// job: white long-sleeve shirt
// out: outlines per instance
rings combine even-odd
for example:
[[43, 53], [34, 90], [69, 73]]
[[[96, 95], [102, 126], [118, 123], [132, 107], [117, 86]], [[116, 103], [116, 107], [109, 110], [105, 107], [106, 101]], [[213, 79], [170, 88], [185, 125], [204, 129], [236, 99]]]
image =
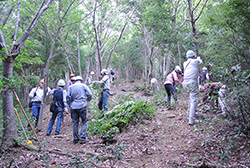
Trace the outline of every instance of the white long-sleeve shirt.
[[104, 84], [103, 89], [104, 90], [108, 89], [109, 91], [110, 87], [110, 82], [109, 75], [107, 75], [103, 76], [103, 78], [99, 81], [95, 81], [93, 82], [101, 86], [103, 85], [101, 84]]
[[[34, 88], [30, 91], [29, 96], [32, 100], [31, 99], [32, 103], [34, 101], [42, 101], [44, 92], [43, 89], [44, 88], [40, 88], [39, 86]], [[50, 91], [50, 88], [48, 88], [48, 91]], [[34, 96], [34, 93], [36, 93], [36, 96]]]
[[199, 72], [198, 68], [200, 64], [201, 65], [203, 63], [201, 59], [199, 58], [201, 57], [197, 57], [197, 59], [194, 59], [190, 58], [186, 61], [183, 63], [184, 71], [184, 81], [187, 80], [196, 80], [198, 81]]

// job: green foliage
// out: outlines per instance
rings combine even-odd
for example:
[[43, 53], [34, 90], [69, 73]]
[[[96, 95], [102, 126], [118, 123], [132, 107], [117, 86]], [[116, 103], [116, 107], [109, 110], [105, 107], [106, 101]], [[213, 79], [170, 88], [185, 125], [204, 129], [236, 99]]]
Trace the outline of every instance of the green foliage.
[[154, 110], [155, 110], [152, 105], [150, 105], [145, 101], [124, 101], [126, 102], [120, 104], [116, 106], [111, 110], [105, 113], [105, 111], [103, 117], [99, 119], [97, 118], [92, 120], [90, 123], [88, 128], [90, 132], [92, 132], [96, 134], [104, 136], [105, 138], [112, 139], [118, 132], [122, 132], [125, 128], [129, 126], [129, 124], [136, 124], [146, 119], [150, 119], [150, 118], [153, 114]]
[[165, 99], [166, 93], [164, 92], [159, 92], [161, 93], [156, 94], [152, 97], [152, 101], [153, 103], [152, 102], [153, 105], [158, 107], [162, 107], [166, 106], [166, 97]]

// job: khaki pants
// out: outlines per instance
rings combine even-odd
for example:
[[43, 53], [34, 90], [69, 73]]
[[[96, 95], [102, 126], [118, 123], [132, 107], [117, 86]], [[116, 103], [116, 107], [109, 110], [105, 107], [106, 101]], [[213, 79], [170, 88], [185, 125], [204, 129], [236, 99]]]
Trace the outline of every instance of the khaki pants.
[[192, 80], [184, 80], [184, 82], [182, 83], [184, 90], [186, 90], [189, 94], [189, 107], [188, 111], [189, 119], [189, 124], [194, 124], [195, 120], [195, 115], [197, 104], [199, 93], [199, 88], [198, 81]]

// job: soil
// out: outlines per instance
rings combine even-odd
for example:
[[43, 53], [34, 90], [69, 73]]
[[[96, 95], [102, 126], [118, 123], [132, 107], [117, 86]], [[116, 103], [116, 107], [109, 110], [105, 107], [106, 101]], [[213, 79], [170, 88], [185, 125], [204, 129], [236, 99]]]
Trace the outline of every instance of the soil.
[[[199, 119], [203, 121], [192, 126], [188, 125], [187, 115], [188, 103], [187, 95], [183, 93], [178, 93], [179, 101], [178, 106], [174, 106], [170, 109], [166, 107], [159, 108], [152, 119], [144, 121], [136, 125], [130, 126], [123, 132], [116, 135], [114, 144], [102, 144], [103, 140], [96, 135], [88, 134], [90, 142], [85, 144], [73, 144], [72, 123], [69, 112], [65, 114], [63, 123], [61, 129], [61, 135], [54, 135], [46, 136], [46, 131], [51, 115], [47, 106], [44, 113], [43, 123], [44, 128], [36, 134], [41, 142], [42, 147], [39, 152], [35, 146], [33, 150], [22, 145], [14, 148], [5, 149], [1, 158], [0, 167], [17, 167], [21, 168], [26, 167], [38, 168], [43, 167], [106, 167], [124, 167], [137, 168], [141, 167], [152, 168], [179, 167], [250, 167], [249, 140], [241, 141], [240, 136], [237, 140], [224, 137], [225, 133], [229, 133], [225, 127], [226, 120], [210, 110], [200, 109]], [[126, 95], [133, 93], [135, 98], [143, 98], [152, 101], [150, 96], [144, 96], [142, 92], [135, 92], [132, 84], [122, 84], [118, 86], [113, 86], [111, 99], [115, 99], [120, 95]], [[228, 147], [232, 141], [237, 142], [233, 148]], [[34, 137], [31, 142], [38, 147], [38, 143]], [[118, 155], [120, 151], [123, 155]], [[91, 117], [88, 121], [91, 122]]]

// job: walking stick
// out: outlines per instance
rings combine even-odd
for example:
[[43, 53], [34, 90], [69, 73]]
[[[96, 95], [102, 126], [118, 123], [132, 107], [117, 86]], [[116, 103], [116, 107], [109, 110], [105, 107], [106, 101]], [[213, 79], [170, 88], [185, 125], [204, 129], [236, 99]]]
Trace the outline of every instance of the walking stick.
[[28, 122], [28, 123], [30, 126], [32, 130], [32, 131], [34, 134], [36, 138], [39, 143], [40, 148], [41, 146], [41, 145], [40, 141], [37, 136], [31, 124], [30, 123], [30, 122], [23, 108], [17, 95], [15, 91], [13, 89], [14, 96], [15, 94], [16, 99], [20, 106], [22, 110], [22, 111], [24, 114]]
[[32, 142], [29, 140], [28, 139], [27, 135], [24, 128], [19, 116], [16, 109], [14, 108], [16, 114], [22, 128], [26, 139], [27, 140], [27, 144], [30, 145], [32, 145]]

